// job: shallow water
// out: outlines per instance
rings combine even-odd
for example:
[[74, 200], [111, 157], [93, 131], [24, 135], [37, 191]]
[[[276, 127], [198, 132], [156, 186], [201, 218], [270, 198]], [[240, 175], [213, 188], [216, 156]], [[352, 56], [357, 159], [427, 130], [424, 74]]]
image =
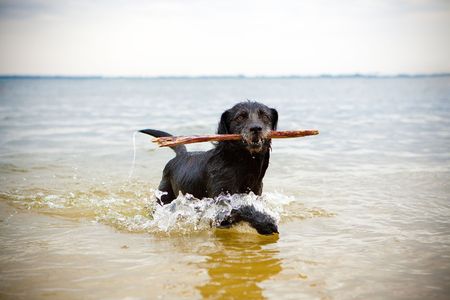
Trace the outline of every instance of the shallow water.
[[[450, 290], [450, 77], [400, 79], [337, 79], [155, 80], [141, 79], [61, 80], [0, 80], [0, 297], [7, 299], [119, 299], [188, 298], [349, 299], [447, 299]], [[174, 155], [169, 149], [156, 149], [145, 135], [136, 135], [136, 164], [129, 179], [133, 156], [133, 131], [144, 128], [156, 128], [176, 134], [213, 133], [222, 111], [237, 101], [254, 98], [279, 110], [279, 130], [319, 128], [320, 136], [274, 141], [270, 167], [265, 177], [263, 197], [245, 196], [233, 200], [253, 203], [279, 219], [279, 235], [263, 237], [244, 224], [230, 230], [211, 228], [211, 219], [217, 212], [215, 205], [198, 207], [202, 202], [180, 196], [176, 210], [155, 206], [155, 193], [164, 163]], [[190, 150], [207, 150], [211, 144], [188, 145]]]

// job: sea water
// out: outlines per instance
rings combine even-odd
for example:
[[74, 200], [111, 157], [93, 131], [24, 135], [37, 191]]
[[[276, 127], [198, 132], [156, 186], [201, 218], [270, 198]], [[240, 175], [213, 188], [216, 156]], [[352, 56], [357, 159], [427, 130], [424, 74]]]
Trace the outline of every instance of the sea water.
[[[450, 77], [425, 78], [183, 79], [1, 79], [0, 87], [0, 297], [10, 299], [121, 299], [188, 298], [349, 299], [447, 299], [450, 291]], [[214, 219], [225, 210], [212, 199], [198, 199], [181, 194], [173, 204], [163, 207], [156, 204], [157, 188], [164, 165], [175, 154], [169, 149], [157, 149], [146, 135], [136, 134], [133, 147], [133, 133], [138, 129], [155, 128], [177, 135], [214, 133], [222, 112], [237, 102], [248, 99], [260, 101], [279, 110], [279, 130], [318, 129], [321, 135], [303, 138], [273, 141], [270, 165], [265, 177], [263, 195], [229, 195], [227, 200], [234, 205], [252, 204], [279, 221], [279, 235], [261, 236], [244, 224], [232, 229], [215, 229]], [[212, 144], [188, 144], [188, 150], [209, 150]]]

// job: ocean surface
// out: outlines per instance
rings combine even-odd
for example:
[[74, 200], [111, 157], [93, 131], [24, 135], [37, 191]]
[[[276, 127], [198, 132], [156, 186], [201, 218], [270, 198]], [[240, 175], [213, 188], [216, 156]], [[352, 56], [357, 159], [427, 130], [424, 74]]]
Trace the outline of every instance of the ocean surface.
[[[450, 299], [450, 76], [428, 78], [173, 79], [0, 79], [0, 299], [6, 299], [404, 299]], [[169, 149], [155, 147], [149, 136], [133, 133], [142, 128], [160, 129], [176, 135], [207, 134], [215, 132], [221, 113], [236, 103], [247, 99], [259, 101], [279, 110], [279, 130], [319, 129], [318, 136], [273, 141], [270, 165], [265, 177], [263, 196], [236, 195], [230, 200], [258, 205], [279, 221], [279, 235], [261, 236], [245, 224], [229, 229], [218, 229], [210, 224], [218, 208], [210, 201], [180, 195], [172, 206], [162, 207], [154, 203], [163, 166], [175, 154]], [[214, 146], [208, 143], [188, 145], [188, 150], [207, 150]]]

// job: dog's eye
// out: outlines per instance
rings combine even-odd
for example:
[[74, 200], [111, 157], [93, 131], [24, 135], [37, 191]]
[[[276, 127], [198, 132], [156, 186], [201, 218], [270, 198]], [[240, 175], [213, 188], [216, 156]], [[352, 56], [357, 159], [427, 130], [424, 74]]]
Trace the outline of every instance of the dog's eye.
[[248, 114], [246, 113], [241, 113], [237, 115], [235, 119], [238, 121], [242, 121], [246, 119], [248, 116]]
[[263, 111], [259, 111], [259, 113], [258, 113], [260, 118], [264, 121], [268, 121], [266, 122], [270, 121], [270, 117], [264, 112]]

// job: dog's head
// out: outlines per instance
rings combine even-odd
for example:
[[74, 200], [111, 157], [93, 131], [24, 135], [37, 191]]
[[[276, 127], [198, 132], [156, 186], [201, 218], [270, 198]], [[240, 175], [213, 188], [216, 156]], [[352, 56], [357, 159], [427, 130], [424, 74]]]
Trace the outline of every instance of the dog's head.
[[270, 139], [269, 134], [271, 130], [276, 130], [278, 119], [278, 114], [276, 110], [260, 103], [247, 101], [248, 102], [242, 102], [237, 104], [223, 113], [218, 128], [218, 134], [241, 134], [243, 138], [241, 143], [246, 149], [252, 153], [257, 153], [266, 150], [270, 147]]

